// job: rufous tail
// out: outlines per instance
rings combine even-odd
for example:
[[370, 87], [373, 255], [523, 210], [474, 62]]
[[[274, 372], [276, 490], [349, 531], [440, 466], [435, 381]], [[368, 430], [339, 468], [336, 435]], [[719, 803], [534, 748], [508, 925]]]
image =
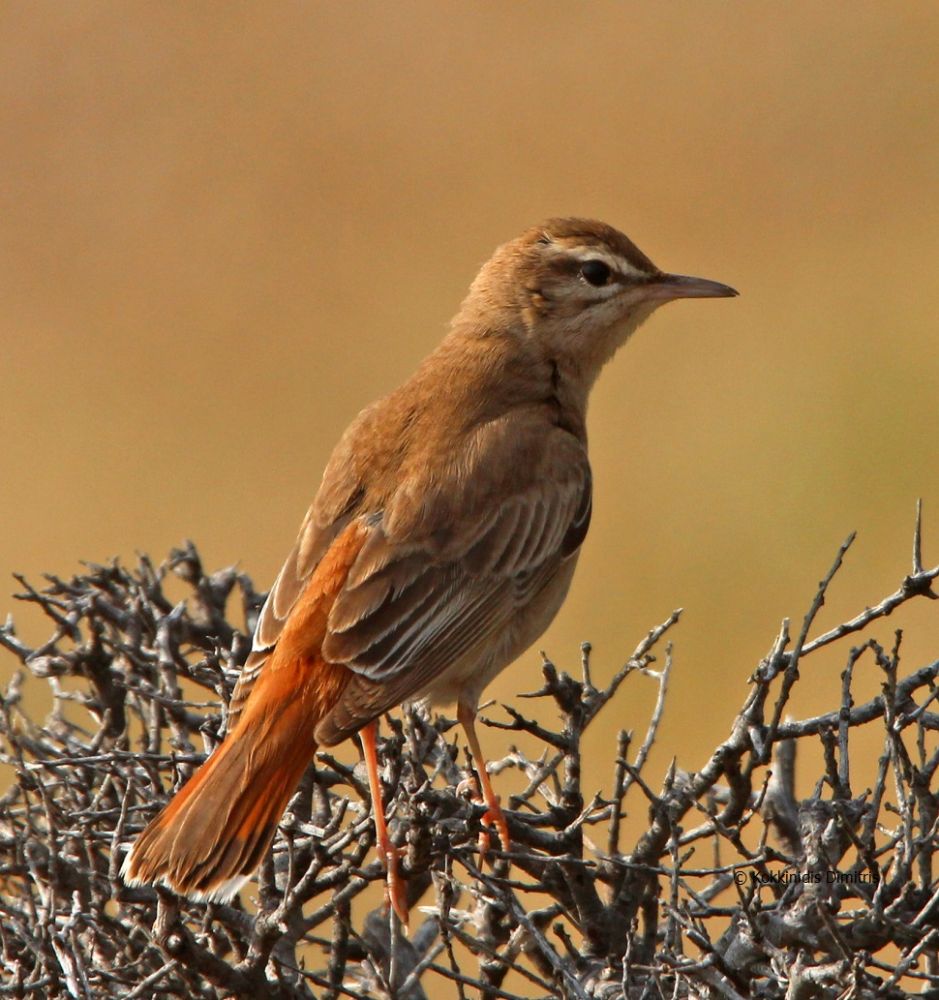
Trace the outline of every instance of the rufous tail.
[[127, 884], [161, 883], [189, 898], [225, 901], [234, 895], [259, 865], [274, 836], [281, 817], [317, 747], [311, 736], [314, 727], [299, 698], [265, 719], [244, 718], [157, 817], [147, 826], [124, 861], [121, 874]]
[[269, 658], [248, 685], [249, 692], [229, 735], [157, 817], [143, 831], [123, 863], [122, 876], [128, 884], [161, 883], [190, 898], [224, 900], [234, 895], [259, 865], [274, 836], [280, 818], [316, 750], [315, 728], [336, 706], [352, 673], [344, 666], [323, 660], [321, 650], [329, 611], [365, 538], [364, 530], [354, 522], [343, 531], [312, 574], [285, 621]]

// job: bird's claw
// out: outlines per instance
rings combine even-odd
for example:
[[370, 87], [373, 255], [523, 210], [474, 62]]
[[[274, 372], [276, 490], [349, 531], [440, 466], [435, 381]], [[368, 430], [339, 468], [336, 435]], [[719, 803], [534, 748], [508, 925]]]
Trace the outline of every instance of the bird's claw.
[[486, 803], [488, 807], [482, 818], [483, 827], [480, 832], [479, 839], [480, 863], [484, 862], [491, 846], [491, 828], [495, 826], [503, 850], [507, 852], [512, 847], [507, 822], [498, 797], [494, 797], [493, 801]]
[[408, 926], [409, 918], [409, 911], [406, 882], [401, 876], [399, 864], [399, 859], [404, 855], [404, 849], [397, 847], [389, 841], [379, 846], [379, 854], [386, 871], [386, 877], [384, 889], [384, 899], [386, 908], [390, 907], [404, 926]]

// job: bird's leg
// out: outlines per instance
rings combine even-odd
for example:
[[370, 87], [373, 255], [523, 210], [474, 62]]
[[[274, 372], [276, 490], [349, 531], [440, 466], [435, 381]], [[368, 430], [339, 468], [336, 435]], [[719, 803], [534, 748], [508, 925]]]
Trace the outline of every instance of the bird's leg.
[[[457, 714], [458, 720], [465, 730], [474, 764], [479, 778], [481, 793], [488, 809], [482, 820], [486, 825], [494, 824], [498, 832], [504, 850], [509, 851], [511, 844], [507, 822], [499, 800], [492, 787], [479, 741], [475, 730], [476, 706], [462, 702], [458, 703]], [[481, 853], [485, 854], [489, 844], [488, 834], [484, 833], [480, 838]]]
[[361, 729], [359, 733], [362, 745], [371, 795], [378, 855], [386, 869], [385, 903], [391, 906], [403, 924], [408, 924], [408, 908], [406, 886], [401, 878], [398, 865], [399, 851], [392, 842], [389, 835], [384, 812], [377, 752], [378, 721], [377, 718]]

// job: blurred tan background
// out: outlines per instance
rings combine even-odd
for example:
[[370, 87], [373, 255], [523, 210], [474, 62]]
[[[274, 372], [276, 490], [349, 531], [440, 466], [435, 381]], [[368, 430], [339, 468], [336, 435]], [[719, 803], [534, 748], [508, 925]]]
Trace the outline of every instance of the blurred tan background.
[[[158, 559], [189, 535], [213, 569], [238, 560], [263, 589], [274, 579], [338, 434], [361, 407], [400, 381], [435, 344], [479, 265], [497, 244], [545, 216], [583, 213], [620, 226], [662, 267], [724, 280], [742, 290], [739, 300], [675, 304], [660, 312], [605, 372], [591, 406], [591, 446], [596, 479], [595, 518], [570, 600], [542, 644], [560, 664], [576, 668], [581, 640], [593, 641], [595, 677], [606, 680], [650, 627], [684, 606], [659, 757], [697, 767], [743, 700], [747, 677], [787, 614], [799, 622], [840, 541], [855, 527], [861, 535], [820, 619], [827, 626], [892, 592], [908, 569], [915, 499], [924, 498], [926, 562], [939, 561], [939, 435], [937, 431], [939, 260], [939, 7], [928, 4], [358, 3], [354, 4], [5, 4], [0, 22], [0, 441], [0, 614], [13, 609], [26, 637], [37, 641], [47, 629], [12, 599], [12, 571], [72, 573], [79, 562], [148, 551]], [[924, 601], [874, 632], [889, 645], [895, 623], [908, 629], [907, 666], [936, 655], [939, 611]], [[607, 716], [608, 728], [644, 727], [653, 685], [637, 680]], [[800, 712], [833, 707], [842, 653], [802, 686]], [[536, 650], [492, 686], [497, 699], [538, 685]], [[611, 766], [609, 744], [596, 743], [604, 776]], [[492, 752], [509, 742], [501, 733], [483, 734]]]

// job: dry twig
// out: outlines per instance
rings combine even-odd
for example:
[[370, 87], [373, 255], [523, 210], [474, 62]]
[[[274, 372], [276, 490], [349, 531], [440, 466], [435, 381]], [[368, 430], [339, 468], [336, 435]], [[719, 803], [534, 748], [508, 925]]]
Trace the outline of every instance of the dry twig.
[[[217, 742], [228, 700], [261, 600], [245, 576], [229, 569], [207, 576], [191, 543], [157, 569], [145, 556], [136, 567], [94, 566], [69, 582], [50, 576], [42, 591], [21, 580], [21, 598], [39, 606], [52, 623], [51, 639], [35, 650], [18, 640], [11, 620], [0, 629], [0, 642], [21, 664], [0, 701], [0, 748], [14, 780], [0, 800], [0, 949], [5, 972], [0, 997], [393, 998], [412, 1000], [433, 996], [616, 998], [650, 996], [899, 997], [911, 982], [939, 996], [939, 882], [933, 866], [939, 816], [935, 786], [938, 660], [904, 674], [898, 633], [889, 653], [872, 637], [845, 653], [840, 704], [813, 718], [787, 719], [784, 712], [806, 662], [930, 590], [939, 568], [923, 569], [918, 516], [912, 570], [895, 593], [826, 633], [811, 638], [813, 622], [852, 539], [845, 543], [815, 596], [794, 644], [784, 623], [725, 739], [695, 773], [670, 767], [657, 793], [647, 764], [666, 702], [672, 645], [657, 669], [657, 652], [678, 623], [678, 611], [647, 635], [606, 687], [595, 687], [585, 645], [578, 679], [544, 662], [539, 719], [560, 718], [555, 729], [509, 706], [502, 729], [528, 733], [544, 750], [533, 758], [514, 748], [494, 767], [518, 769], [527, 785], [508, 803], [513, 852], [480, 869], [477, 844], [484, 808], [471, 798], [468, 769], [448, 736], [452, 721], [409, 708], [384, 742], [386, 791], [395, 839], [403, 846], [411, 903], [424, 918], [405, 938], [379, 909], [366, 913], [369, 887], [381, 880], [362, 774], [331, 755], [322, 753], [294, 798], [256, 887], [256, 907], [191, 903], [162, 890], [124, 888], [116, 876], [126, 844]], [[584, 733], [625, 682], [655, 681], [659, 695], [645, 736], [634, 751], [629, 734], [619, 735], [610, 799], [583, 788], [581, 749]], [[855, 730], [879, 725], [884, 749], [873, 789], [853, 788], [848, 748]], [[826, 767], [809, 799], [797, 799], [794, 771], [797, 742], [819, 739]], [[52, 690], [54, 710], [42, 724], [23, 711], [22, 694], [27, 672]], [[851, 685], [856, 672], [871, 665], [882, 673], [882, 695], [855, 706]], [[649, 809], [649, 827], [628, 851], [620, 846], [628, 809]], [[175, 604], [165, 595], [170, 574], [191, 588], [187, 601]], [[225, 609], [237, 598], [245, 627], [232, 626]]]

